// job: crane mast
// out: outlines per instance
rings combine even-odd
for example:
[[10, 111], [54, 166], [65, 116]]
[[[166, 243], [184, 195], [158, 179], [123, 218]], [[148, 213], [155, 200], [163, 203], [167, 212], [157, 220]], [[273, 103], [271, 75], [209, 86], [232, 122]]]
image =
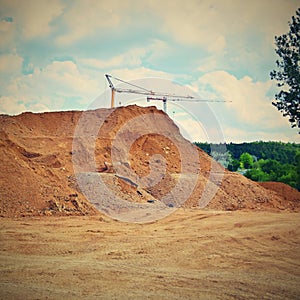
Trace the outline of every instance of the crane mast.
[[105, 76], [109, 84], [109, 86], [111, 89], [111, 108], [114, 108], [115, 104], [115, 88], [110, 78], [111, 76], [107, 74], [105, 74]]
[[163, 108], [164, 112], [167, 112], [167, 98], [165, 97], [149, 97], [148, 95], [147, 100], [147, 102], [150, 102], [152, 100], [158, 100], [163, 102]]

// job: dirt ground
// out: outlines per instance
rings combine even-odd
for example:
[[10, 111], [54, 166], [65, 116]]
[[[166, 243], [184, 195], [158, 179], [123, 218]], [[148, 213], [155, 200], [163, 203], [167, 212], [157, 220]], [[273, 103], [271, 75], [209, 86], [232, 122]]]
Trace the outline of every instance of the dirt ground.
[[[237, 299], [300, 299], [300, 238], [299, 233], [300, 193], [282, 184], [261, 185], [235, 173], [225, 170], [201, 150], [182, 137], [178, 128], [167, 115], [153, 107], [127, 106], [113, 110], [101, 109], [84, 112], [69, 111], [34, 114], [26, 113], [16, 116], [0, 115], [0, 299]], [[107, 211], [115, 203], [116, 195], [136, 208], [160, 204], [165, 209], [181, 208], [168, 217], [148, 224], [124, 223], [109, 219], [96, 209], [97, 204], [107, 204], [102, 211]], [[101, 185], [93, 181], [100, 176], [105, 184]], [[156, 182], [155, 174], [159, 176], [164, 165], [163, 176]], [[210, 195], [214, 195], [209, 204], [205, 202]], [[117, 207], [127, 216], [127, 210]], [[179, 202], [180, 196], [185, 202]]]
[[300, 237], [299, 233], [300, 225], [299, 213], [292, 212], [222, 211], [206, 211], [187, 209], [180, 209], [173, 214], [162, 220], [148, 224], [138, 224], [118, 222], [103, 216], [89, 216], [0, 218], [0, 299], [300, 299]]

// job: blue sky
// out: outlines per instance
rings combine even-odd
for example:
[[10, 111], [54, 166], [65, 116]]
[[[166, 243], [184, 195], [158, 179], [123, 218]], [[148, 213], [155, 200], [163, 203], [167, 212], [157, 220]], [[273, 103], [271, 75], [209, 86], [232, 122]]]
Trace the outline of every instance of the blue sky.
[[[275, 66], [274, 36], [283, 34], [289, 30], [288, 23], [299, 5], [298, 0], [269, 0], [175, 1], [125, 1], [69, 1], [57, 0], [47, 1], [39, 0], [13, 1], [0, 0], [0, 69], [1, 75], [0, 112], [7, 114], [18, 114], [24, 111], [33, 111], [82, 110], [88, 108], [91, 102], [108, 88], [103, 74], [108, 73], [128, 81], [136, 79], [152, 77], [171, 80], [187, 87], [203, 98], [215, 98], [233, 101], [229, 103], [212, 103], [205, 106], [214, 116], [226, 142], [235, 142], [261, 140], [270, 140], [300, 142], [297, 130], [291, 129], [287, 120], [271, 104], [276, 88], [275, 83], [270, 81], [269, 73]], [[169, 104], [169, 115], [185, 130], [193, 141], [204, 141], [206, 138], [199, 128], [203, 127], [203, 104], [196, 103], [187, 105], [183, 103], [176, 105]], [[99, 106], [109, 107], [109, 97], [104, 97]], [[146, 100], [141, 99], [136, 103], [146, 105]], [[210, 133], [209, 141], [216, 141]]]

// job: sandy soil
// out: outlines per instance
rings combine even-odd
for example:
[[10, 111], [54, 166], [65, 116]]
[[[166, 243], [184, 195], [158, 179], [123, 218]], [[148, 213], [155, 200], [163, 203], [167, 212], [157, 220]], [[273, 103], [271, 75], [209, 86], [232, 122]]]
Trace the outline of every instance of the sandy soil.
[[291, 201], [298, 202], [300, 198], [300, 194], [298, 190], [288, 185], [281, 182], [259, 182], [260, 185], [269, 190], [275, 191], [275, 192], [285, 200], [287, 201]]
[[[224, 170], [206, 154], [181, 136], [178, 128], [168, 116], [152, 107], [128, 106], [114, 110], [100, 109], [83, 113], [73, 111], [36, 114], [26, 113], [12, 117], [0, 114], [0, 299], [300, 299], [300, 242], [299, 229], [300, 193], [282, 184], [261, 185], [250, 180], [241, 175]], [[151, 205], [147, 201], [152, 200], [168, 208], [182, 206], [178, 199], [183, 195], [185, 201], [181, 208], [168, 217], [149, 224], [122, 223], [103, 216], [92, 204], [91, 199], [105, 200], [109, 209], [117, 196], [131, 203]], [[158, 174], [165, 165], [164, 175], [158, 182], [154, 181], [149, 188], [137, 183], [136, 178], [140, 176], [147, 179], [148, 174]], [[205, 206], [202, 200], [213, 191], [217, 191], [205, 211], [196, 209]], [[110, 192], [92, 181], [100, 175]], [[83, 185], [79, 186], [75, 175], [82, 175]], [[173, 203], [165, 201], [164, 196], [171, 195]], [[82, 192], [82, 188], [89, 190], [89, 198]]]
[[284, 212], [278, 213], [271, 212], [237, 211], [227, 212], [180, 209], [169, 217], [150, 224], [130, 224], [114, 221], [106, 217], [96, 216], [47, 217], [1, 218], [0, 223], [0, 299], [300, 299], [300, 238], [299, 234], [300, 224], [299, 213]]
[[[268, 186], [263, 187], [239, 174], [226, 171], [206, 154], [181, 136], [179, 129], [165, 113], [153, 107], [139, 107], [134, 105], [115, 109], [100, 109], [83, 112], [76, 111], [39, 113], [35, 114], [27, 112], [17, 116], [0, 115], [0, 157], [1, 161], [0, 184], [0, 217], [12, 217], [46, 215], [95, 215], [97, 212], [90, 199], [105, 199], [109, 205], [103, 207], [109, 209], [117, 195], [129, 202], [141, 203], [151, 199], [155, 199], [167, 205], [203, 208], [207, 204], [207, 209], [218, 210], [263, 210], [276, 211], [288, 209], [292, 211], [300, 211], [300, 193], [296, 191], [290, 192], [287, 187], [281, 186], [279, 192]], [[104, 181], [118, 174], [136, 185], [129, 184], [119, 177], [105, 185], [112, 192], [104, 194], [103, 190], [95, 183], [91, 186], [90, 175], [102, 177]], [[77, 177], [82, 177], [83, 184], [79, 187]], [[179, 181], [179, 174], [184, 174]], [[169, 199], [163, 199], [167, 195]]]

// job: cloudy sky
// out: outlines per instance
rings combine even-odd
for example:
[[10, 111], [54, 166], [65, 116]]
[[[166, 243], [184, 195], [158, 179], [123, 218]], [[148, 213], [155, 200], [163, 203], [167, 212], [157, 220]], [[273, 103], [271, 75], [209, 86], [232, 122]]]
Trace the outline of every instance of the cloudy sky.
[[[276, 91], [275, 83], [270, 80], [269, 73], [275, 66], [274, 36], [289, 32], [288, 22], [299, 6], [298, 0], [254, 0], [250, 1], [234, 0], [145, 1], [129, 0], [120, 1], [58, 0], [47, 1], [39, 0], [0, 0], [0, 70], [1, 74], [0, 113], [11, 114], [18, 114], [25, 111], [83, 110], [88, 108], [92, 102], [108, 88], [104, 75], [108, 73], [128, 81], [136, 79], [153, 77], [170, 80], [186, 87], [204, 99], [218, 99], [233, 102], [215, 103], [169, 103], [168, 114], [184, 127], [194, 141], [204, 141], [208, 135], [208, 141], [219, 140], [213, 132], [217, 127], [226, 142], [235, 142], [261, 140], [270, 140], [300, 142], [297, 130], [291, 129], [289, 123], [271, 103]], [[110, 107], [109, 97], [104, 96], [98, 104], [102, 107]], [[205, 124], [203, 114], [208, 110], [205, 116], [212, 115], [210, 124]], [[147, 104], [145, 99], [139, 99], [137, 103]], [[161, 108], [160, 102], [152, 103]], [[125, 101], [121, 97], [119, 102]]]

